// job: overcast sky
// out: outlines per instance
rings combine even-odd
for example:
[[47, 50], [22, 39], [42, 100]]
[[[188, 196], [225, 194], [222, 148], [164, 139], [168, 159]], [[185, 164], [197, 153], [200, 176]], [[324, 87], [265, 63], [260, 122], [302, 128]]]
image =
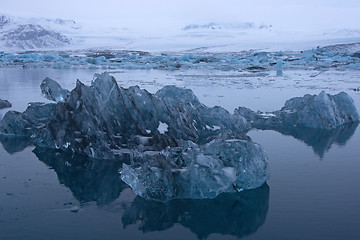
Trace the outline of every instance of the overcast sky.
[[0, 11], [14, 16], [63, 18], [72, 19], [82, 22], [97, 22], [101, 25], [123, 27], [136, 27], [151, 28], [155, 26], [182, 26], [194, 23], [204, 24], [209, 22], [230, 23], [252, 22], [270, 24], [283, 29], [293, 29], [304, 30], [309, 29], [360, 28], [360, 0], [243, 0], [183, 0], [179, 1], [161, 0], [81, 0], [1, 0]]

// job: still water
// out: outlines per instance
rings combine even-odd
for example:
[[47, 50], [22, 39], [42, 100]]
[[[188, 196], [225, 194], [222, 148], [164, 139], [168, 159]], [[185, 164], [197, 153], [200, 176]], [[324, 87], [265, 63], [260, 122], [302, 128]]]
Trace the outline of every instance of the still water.
[[[212, 200], [175, 200], [164, 203], [148, 201], [138, 197], [120, 180], [118, 170], [122, 163], [114, 161], [89, 160], [81, 157], [73, 157], [24, 145], [21, 141], [2, 137], [0, 147], [0, 239], [183, 239], [360, 239], [360, 191], [358, 185], [360, 181], [360, 126], [351, 125], [330, 131], [282, 132], [254, 130], [248, 133], [254, 141], [262, 145], [268, 154], [271, 177], [261, 188], [234, 194], [223, 194]], [[232, 112], [237, 106], [244, 106], [255, 110], [270, 111], [281, 108], [286, 99], [307, 93], [314, 94], [324, 90], [333, 94], [343, 90], [351, 95], [360, 111], [360, 93], [353, 90], [360, 86], [360, 71], [295, 71], [285, 72], [282, 78], [271, 72], [255, 73], [204, 71], [126, 71], [112, 71], [120, 86], [138, 85], [153, 93], [164, 85], [171, 84], [192, 89], [202, 102], [209, 106], [220, 105]], [[46, 76], [57, 80], [64, 88], [73, 89], [77, 78], [89, 85], [94, 74], [102, 70], [69, 70], [2, 68], [0, 72], [0, 98], [9, 100], [13, 105], [12, 110], [24, 111], [28, 102], [47, 101], [41, 96], [39, 85]], [[0, 110], [1, 117], [10, 109]]]

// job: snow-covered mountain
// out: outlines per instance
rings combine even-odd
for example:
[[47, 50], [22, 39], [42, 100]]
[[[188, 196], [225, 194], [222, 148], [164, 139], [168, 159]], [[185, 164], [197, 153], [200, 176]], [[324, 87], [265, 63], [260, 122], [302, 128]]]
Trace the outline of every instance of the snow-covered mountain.
[[41, 18], [26, 18], [16, 17], [0, 14], [0, 51], [17, 52], [27, 50], [74, 50], [95, 49], [136, 50], [152, 52], [168, 51], [209, 52], [233, 52], [253, 49], [267, 51], [284, 51], [301, 50], [337, 44], [344, 44], [360, 42], [360, 29], [345, 28], [300, 30], [292, 27], [284, 29], [275, 24], [249, 21], [239, 22], [187, 22], [183, 24], [160, 23], [143, 25], [136, 22], [106, 22], [85, 22], [81, 25], [73, 20]]
[[2, 41], [5, 47], [21, 49], [29, 49], [48, 48], [52, 48], [67, 45], [65, 44], [70, 44], [70, 39], [64, 35], [58, 32], [44, 29], [41, 25], [25, 24], [27, 25], [19, 25], [14, 29], [2, 32], [3, 35], [0, 37], [0, 41]]
[[34, 49], [54, 48], [66, 46], [71, 43], [71, 38], [66, 34], [72, 32], [77, 31], [82, 27], [72, 20], [55, 19], [37, 18], [22, 18], [12, 17], [5, 15], [0, 15], [0, 47], [7, 49], [14, 49], [18, 50], [21, 49], [25, 50]]
[[272, 25], [268, 25], [264, 24], [258, 25], [252, 22], [246, 22], [235, 24], [222, 24], [211, 22], [212, 23], [202, 24], [194, 24], [186, 25], [182, 30], [188, 31], [199, 30], [238, 30], [257, 29], [268, 29], [272, 27]]

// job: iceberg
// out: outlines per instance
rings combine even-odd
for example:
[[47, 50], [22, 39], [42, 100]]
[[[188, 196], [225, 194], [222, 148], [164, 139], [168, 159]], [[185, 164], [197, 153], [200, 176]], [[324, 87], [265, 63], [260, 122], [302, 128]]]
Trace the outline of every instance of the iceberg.
[[[56, 100], [63, 95], [63, 100], [53, 104], [31, 103], [23, 113], [11, 111], [6, 114], [0, 124], [0, 132], [4, 135], [11, 135], [29, 137], [35, 146], [49, 148], [62, 152], [83, 155], [95, 159], [111, 159], [116, 160], [129, 158], [128, 163], [121, 166], [122, 180], [130, 185], [136, 193], [147, 198], [161, 201], [176, 198], [213, 198], [223, 192], [231, 192], [254, 188], [263, 184], [268, 177], [267, 158], [261, 146], [253, 143], [246, 133], [250, 126], [242, 116], [231, 114], [221, 107], [207, 107], [201, 103], [191, 90], [178, 88], [174, 86], [167, 86], [152, 94], [136, 86], [126, 89], [118, 86], [115, 79], [108, 74], [96, 74], [89, 87], [77, 80], [76, 86], [66, 97], [62, 94], [58, 85], [46, 78], [42, 87], [46, 92], [46, 97]], [[148, 188], [147, 182], [140, 175], [144, 171], [155, 185], [143, 194], [143, 187]], [[136, 185], [136, 176], [140, 179]], [[165, 194], [157, 194], [161, 190]], [[157, 178], [157, 174], [163, 174]]]
[[0, 109], [8, 108], [12, 107], [12, 105], [9, 101], [0, 99]]
[[350, 123], [358, 122], [360, 118], [359, 114], [356, 109], [353, 99], [348, 94], [344, 92], [334, 95], [327, 94], [324, 90], [319, 95], [311, 95], [307, 94], [302, 97], [296, 97], [286, 101], [284, 107], [280, 110], [272, 112], [255, 112], [249, 109], [242, 107], [237, 108], [235, 111], [235, 115], [239, 115], [243, 117], [251, 123], [252, 127], [256, 128], [265, 129], [294, 128], [328, 129], [333, 129], [339, 126]]
[[60, 102], [65, 100], [69, 93], [69, 91], [65, 89], [62, 88], [56, 81], [49, 78], [45, 78], [40, 85], [41, 91], [44, 97], [48, 99], [56, 102]]
[[[221, 133], [230, 135], [240, 138], [245, 138], [245, 133], [249, 126], [247, 122], [243, 117], [234, 115], [219, 107], [210, 108], [200, 103], [191, 90], [182, 89], [171, 86], [160, 90], [156, 94], [152, 94], [136, 86], [125, 89], [118, 86], [114, 78], [106, 73], [96, 75], [89, 87], [77, 80], [76, 87], [69, 94], [66, 99], [55, 104], [31, 103], [24, 113], [11, 111], [6, 114], [0, 124], [0, 133], [33, 137], [34, 145], [59, 149], [86, 155], [93, 158], [112, 159], [127, 149], [153, 150], [158, 151], [170, 146], [175, 148], [180, 140], [189, 140], [199, 144], [211, 141]], [[172, 92], [176, 93], [173, 100], [171, 96]], [[183, 102], [177, 102], [183, 96]], [[166, 130], [160, 128], [166, 124]]]

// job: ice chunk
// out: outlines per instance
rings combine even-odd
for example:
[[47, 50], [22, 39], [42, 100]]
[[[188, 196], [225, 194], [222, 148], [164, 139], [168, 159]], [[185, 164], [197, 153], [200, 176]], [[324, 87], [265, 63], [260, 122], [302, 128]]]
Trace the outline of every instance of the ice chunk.
[[276, 75], [279, 76], [283, 76], [283, 69], [282, 71], [283, 62], [282, 60], [278, 60], [278, 61], [275, 68], [276, 68]]
[[169, 148], [156, 155], [150, 155], [142, 154], [136, 155], [131, 158], [130, 165], [124, 164], [121, 171], [121, 179], [130, 186], [136, 194], [147, 199], [151, 199], [160, 201], [164, 201], [176, 198], [190, 198], [195, 199], [210, 198], [214, 198], [221, 193], [226, 192], [233, 192], [256, 188], [262, 185], [267, 179], [269, 175], [267, 158], [265, 153], [261, 146], [252, 142], [244, 140], [230, 141], [225, 141], [220, 139], [216, 139], [209, 143], [200, 146], [190, 142], [186, 142], [180, 147]]
[[42, 82], [40, 86], [43, 96], [48, 99], [56, 102], [60, 102], [65, 100], [69, 93], [69, 91], [65, 89], [62, 88], [56, 81], [51, 79], [47, 77]]
[[152, 201], [144, 199], [140, 197], [136, 197], [130, 206], [126, 206], [122, 217], [122, 221], [124, 228], [133, 225], [138, 226], [140, 231], [145, 233], [165, 230], [179, 224], [187, 228], [192, 232], [197, 235], [198, 239], [206, 239], [212, 234], [230, 235], [235, 236], [239, 239], [251, 234], [261, 227], [265, 221], [269, 206], [269, 198], [270, 190], [268, 185], [264, 183], [261, 187], [251, 190], [244, 191], [240, 193], [225, 193], [220, 195], [214, 199], [177, 199], [165, 202]]
[[30, 137], [45, 127], [45, 126], [49, 121], [50, 117], [55, 113], [55, 109], [56, 105], [55, 104], [33, 103], [29, 103], [27, 109], [22, 113], [14, 111], [10, 111], [6, 113], [4, 117], [0, 123], [0, 133], [7, 135], [11, 135], [24, 136]]
[[12, 105], [9, 101], [0, 99], [0, 109], [7, 108], [13, 107], [12, 106]]
[[299, 97], [293, 98], [287, 101], [281, 110], [269, 113], [255, 112], [242, 107], [236, 109], [235, 114], [242, 116], [250, 122], [251, 122], [253, 127], [258, 128], [267, 129], [296, 127], [318, 129], [332, 129], [347, 123], [359, 122], [360, 118], [355, 106], [354, 102], [350, 96], [344, 92], [334, 95], [329, 95], [323, 91], [318, 95], [310, 95], [308, 94], [303, 97]]

